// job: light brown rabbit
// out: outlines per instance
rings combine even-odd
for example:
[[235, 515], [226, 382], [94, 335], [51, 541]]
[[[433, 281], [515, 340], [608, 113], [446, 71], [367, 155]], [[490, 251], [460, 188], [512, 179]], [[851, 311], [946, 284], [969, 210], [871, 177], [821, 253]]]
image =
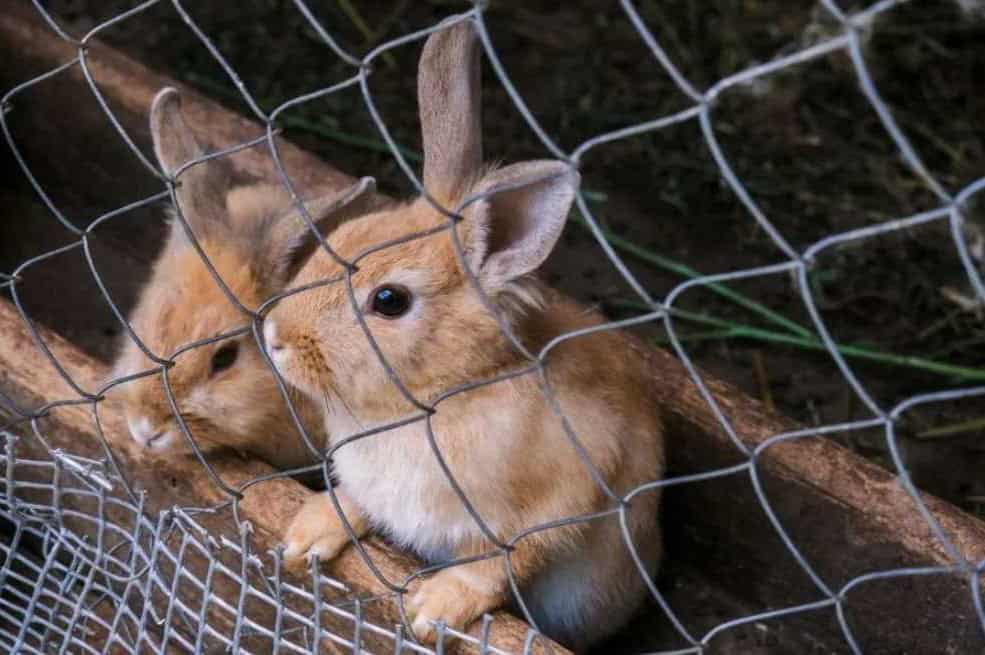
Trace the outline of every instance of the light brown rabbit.
[[[253, 184], [232, 188], [233, 172], [227, 160], [216, 158], [189, 167], [179, 173], [176, 194], [181, 212], [209, 260], [241, 304], [252, 310], [281, 289], [292, 273], [291, 259], [302, 254], [314, 238], [292, 205], [286, 189], [277, 184]], [[217, 444], [252, 453], [283, 469], [313, 461], [290, 417], [273, 375], [251, 333], [186, 350], [174, 357], [175, 364], [169, 371], [169, 382], [184, 420], [203, 448]], [[147, 285], [129, 319], [137, 336], [159, 357], [169, 358], [185, 345], [250, 325], [250, 318], [227, 298], [197, 253], [180, 222], [172, 216], [169, 235]], [[122, 403], [133, 440], [153, 453], [184, 449], [186, 441], [173, 414], [160, 374], [128, 381], [114, 388], [111, 397]], [[164, 170], [174, 174], [183, 165], [206, 154], [182, 116], [178, 92], [168, 87], [155, 96], [151, 111], [151, 129], [156, 157]], [[156, 366], [127, 334], [112, 373], [117, 378], [147, 370]], [[317, 409], [295, 392], [297, 410], [318, 448], [324, 445], [324, 423]], [[337, 219], [335, 196], [306, 203], [311, 217], [317, 221], [331, 214]]]
[[[627, 335], [600, 330], [557, 343], [545, 356], [545, 375], [560, 408], [604, 485], [595, 480], [543, 392], [537, 370], [445, 396], [456, 387], [530, 368], [480, 298], [462, 266], [466, 266], [526, 348], [535, 353], [560, 335], [601, 325], [605, 319], [544, 286], [531, 275], [551, 252], [564, 226], [580, 178], [562, 161], [534, 161], [483, 170], [479, 129], [479, 51], [472, 24], [466, 21], [432, 34], [425, 46], [419, 70], [419, 98], [424, 148], [423, 185], [435, 201], [463, 216], [455, 228], [464, 258], [459, 261], [450, 229], [380, 249], [380, 244], [449, 224], [424, 198], [344, 223], [327, 238], [332, 249], [357, 266], [351, 276], [354, 304], [343, 281], [285, 297], [265, 319], [266, 346], [283, 377], [323, 407], [332, 442], [416, 416], [422, 419], [341, 444], [333, 454], [339, 503], [357, 534], [374, 528], [433, 563], [497, 552], [456, 494], [429, 443], [424, 413], [407, 401], [379, 361], [356, 317], [354, 303], [395, 375], [417, 400], [436, 409], [429, 419], [440, 456], [487, 527], [503, 543], [517, 537], [508, 558], [524, 603], [542, 632], [579, 651], [622, 626], [647, 593], [647, 586], [622, 537], [618, 513], [538, 531], [536, 526], [617, 508], [621, 497], [664, 474], [661, 412], [647, 392], [652, 373], [645, 370]], [[502, 555], [445, 568], [428, 578], [406, 604], [414, 634], [425, 642], [436, 639], [436, 620], [458, 629], [513, 598]], [[286, 534], [286, 558], [333, 557], [347, 542], [347, 534], [327, 494], [318, 494], [295, 517]], [[625, 509], [626, 526], [648, 576], [655, 574], [661, 552], [658, 519], [659, 488], [635, 494]], [[341, 275], [343, 269], [320, 249], [305, 264], [291, 287]]]

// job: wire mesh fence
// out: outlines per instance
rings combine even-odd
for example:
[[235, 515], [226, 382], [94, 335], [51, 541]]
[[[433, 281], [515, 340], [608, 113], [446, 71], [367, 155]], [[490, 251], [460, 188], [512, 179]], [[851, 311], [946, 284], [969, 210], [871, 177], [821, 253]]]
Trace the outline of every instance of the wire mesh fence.
[[[290, 108], [356, 87], [383, 140], [406, 177], [419, 192], [428, 195], [410, 160], [393, 138], [368, 85], [376, 62], [391, 51], [463, 22], [472, 23], [495, 76], [545, 150], [575, 171], [593, 148], [686, 123], [696, 123], [721, 176], [753, 220], [785, 256], [779, 263], [691, 279], [660, 299], [648, 291], [613, 248], [583, 191], [576, 198], [577, 208], [607, 259], [649, 310], [638, 317], [560, 336], [538, 352], [529, 352], [505, 320], [499, 326], [525, 356], [527, 367], [510, 375], [541, 375], [543, 393], [558, 407], [547, 377], [551, 350], [564, 341], [602, 330], [615, 330], [646, 322], [662, 322], [674, 350], [743, 460], [740, 464], [685, 477], [655, 479], [613, 500], [604, 511], [535, 527], [502, 542], [497, 534], [486, 557], [503, 559], [517, 607], [533, 627], [537, 625], [514, 578], [509, 556], [519, 538], [564, 524], [620, 517], [624, 544], [644, 571], [624, 518], [635, 496], [671, 485], [695, 483], [727, 476], [746, 476], [780, 540], [816, 588], [817, 600], [724, 622], [703, 634], [692, 631], [649, 578], [647, 588], [676, 631], [680, 646], [674, 653], [701, 653], [718, 634], [750, 623], [821, 611], [834, 611], [849, 651], [865, 653], [847, 617], [852, 589], [876, 580], [940, 574], [967, 588], [978, 624], [985, 630], [980, 578], [985, 562], [968, 561], [918, 493], [899, 450], [896, 426], [907, 409], [923, 404], [974, 398], [985, 394], [982, 385], [917, 395], [891, 407], [881, 406], [860, 379], [831, 334], [807, 278], [818, 257], [832, 248], [931, 223], [947, 224], [958, 258], [977, 297], [985, 303], [985, 285], [966, 232], [965, 207], [985, 186], [985, 177], [958, 189], [949, 189], [929, 171], [880, 94], [866, 61], [864, 42], [881, 15], [894, 11], [904, 0], [883, 0], [849, 13], [832, 0], [822, 0], [818, 7], [838, 28], [795, 52], [738, 72], [701, 90], [683, 74], [629, 0], [619, 5], [656, 62], [691, 103], [683, 110], [590, 138], [568, 152], [552, 139], [514, 86], [485, 24], [486, 3], [478, 2], [440, 24], [387, 41], [361, 58], [345, 50], [302, 0], [293, 3], [330, 52], [351, 66], [350, 78], [268, 109], [261, 106], [214, 42], [178, 0], [149, 0], [98, 25], [80, 39], [72, 35], [36, 0], [33, 6], [58, 38], [77, 46], [77, 57], [6, 92], [2, 100], [4, 137], [24, 174], [55, 220], [76, 236], [72, 243], [25, 261], [0, 279], [38, 345], [76, 395], [29, 409], [0, 394], [0, 402], [14, 418], [5, 425], [5, 483], [0, 512], [7, 524], [0, 581], [0, 640], [10, 652], [209, 652], [213, 649], [254, 652], [311, 652], [319, 647], [360, 653], [366, 634], [385, 639], [394, 652], [432, 652], [435, 648], [415, 643], [400, 626], [379, 625], [363, 616], [363, 605], [377, 600], [347, 598], [344, 584], [319, 572], [316, 558], [304, 586], [282, 575], [282, 552], [255, 553], [248, 522], [218, 542], [200, 522], [209, 508], [178, 507], [154, 516], [117, 466], [107, 440], [108, 457], [95, 461], [51, 448], [44, 461], [19, 456], [18, 441], [46, 438], [39, 420], [61, 403], [97, 408], [109, 390], [144, 377], [159, 376], [184, 438], [234, 511], [243, 491], [223, 482], [178, 409], [181, 402], [169, 383], [169, 373], [181, 353], [249, 334], [260, 344], [267, 310], [290, 292], [276, 294], [254, 311], [245, 306], [197, 242], [176, 191], [188, 170], [247, 148], [267, 148], [301, 217], [346, 273], [322, 284], [339, 284], [357, 306], [351, 278], [359, 262], [341, 259], [322, 237], [280, 157], [278, 119]], [[803, 249], [795, 248], [764, 212], [730, 162], [711, 123], [718, 98], [726, 91], [836, 53], [847, 54], [860, 90], [908, 168], [937, 197], [937, 208], [826, 237]], [[742, 439], [710, 390], [678, 334], [676, 304], [689, 289], [765, 276], [791, 276], [825, 350], [868, 413], [868, 418], [777, 434], [753, 448]], [[882, 430], [899, 481], [951, 563], [942, 566], [871, 571], [836, 587], [817, 572], [775, 512], [756, 466], [765, 450], [791, 440], [876, 428]], [[154, 5], [171, 5], [233, 82], [253, 117], [267, 128], [260, 138], [205, 155], [170, 172], [161, 170], [137, 146], [118, 119], [91, 72], [88, 43], [113, 25], [134, 19]], [[101, 277], [90, 247], [101, 224], [168, 200], [219, 290], [243, 314], [241, 327], [209, 338], [180, 344], [171, 352], [153, 352], [141, 339]], [[160, 192], [100, 215], [82, 229], [64, 215], [21, 154], [6, 121], [20, 93], [78, 67], [110, 124], [142, 166], [161, 181]], [[79, 384], [47, 347], [19, 295], [18, 281], [34, 264], [72, 249], [82, 249], [107, 306], [154, 366], [92, 389]], [[429, 425], [441, 402], [416, 398], [403, 386], [361, 317], [360, 326], [386, 371], [418, 413], [399, 423], [341, 437], [374, 439], [413, 420]], [[283, 473], [319, 472], [331, 489], [329, 452], [319, 447], [295, 413], [294, 424], [317, 464]], [[487, 642], [489, 618], [479, 639], [439, 625], [437, 653], [449, 636], [476, 643], [482, 652], [503, 652]], [[493, 535], [465, 490], [445, 466], [450, 484], [480, 531]], [[394, 599], [402, 601], [410, 581], [389, 580], [361, 553]], [[596, 481], [603, 479], [569, 427], [568, 436]], [[463, 209], [436, 205], [452, 232]], [[432, 235], [431, 231], [377, 244], [380, 250]], [[448, 389], [443, 399], [501, 379]], [[497, 310], [469, 270], [473, 285], [490, 311]], [[286, 403], [292, 403], [288, 388], [268, 359]], [[413, 578], [464, 562], [447, 562], [418, 571]], [[240, 592], [232, 600], [215, 591], [223, 584]], [[261, 606], [272, 612], [272, 622], [256, 622]], [[536, 627], [525, 642], [525, 651], [536, 645]], [[430, 442], [438, 461], [443, 457], [432, 435]]]
[[[3, 517], [12, 524], [4, 544], [4, 628], [0, 633], [7, 652], [171, 652], [175, 648], [189, 652], [265, 652], [317, 652], [321, 640], [359, 653], [360, 634], [380, 633], [395, 642], [396, 651], [425, 652], [412, 642], [402, 645], [399, 634], [361, 620], [358, 600], [342, 603], [329, 601], [346, 588], [337, 581], [315, 573], [312, 588], [303, 588], [282, 579], [278, 568], [271, 572], [251, 548], [249, 523], [242, 523], [240, 534], [221, 535], [219, 542], [196, 519], [196, 508], [177, 507], [153, 517], [121, 493], [122, 480], [106, 470], [103, 462], [58, 454], [49, 462], [17, 457], [17, 437], [7, 432], [4, 464], [8, 472]], [[263, 604], [274, 610], [277, 619], [272, 625], [253, 621]], [[243, 592], [230, 598], [216, 591], [228, 583]], [[335, 633], [322, 626], [334, 625]]]

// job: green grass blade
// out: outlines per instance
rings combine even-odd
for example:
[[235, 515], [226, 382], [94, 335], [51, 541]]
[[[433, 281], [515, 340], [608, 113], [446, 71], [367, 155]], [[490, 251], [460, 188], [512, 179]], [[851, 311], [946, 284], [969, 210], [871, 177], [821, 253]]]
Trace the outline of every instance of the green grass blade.
[[[978, 382], [985, 381], [985, 369], [964, 366], [923, 358], [886, 352], [865, 346], [835, 343], [837, 351], [848, 358], [864, 360], [890, 365], [921, 370], [952, 378], [962, 382]], [[738, 323], [714, 317], [681, 310], [671, 309], [671, 316], [716, 328], [714, 332], [722, 338], [740, 339], [744, 338], [799, 347], [808, 350], [823, 352], [829, 351], [824, 343], [816, 336], [804, 337]], [[649, 312], [650, 308], [642, 303], [631, 301], [621, 301], [614, 305]], [[708, 340], [712, 331], [697, 334], [700, 340]], [[679, 338], [683, 343], [691, 340], [690, 334]]]
[[[790, 332], [804, 338], [810, 338], [815, 335], [806, 327], [774, 311], [762, 304], [720, 283], [708, 283], [705, 287], [776, 325], [781, 326]], [[690, 279], [704, 277], [701, 273], [680, 262], [656, 253], [620, 237], [600, 225], [600, 230], [608, 242], [619, 249], [653, 265]], [[587, 228], [583, 218], [579, 217], [575, 222]]]

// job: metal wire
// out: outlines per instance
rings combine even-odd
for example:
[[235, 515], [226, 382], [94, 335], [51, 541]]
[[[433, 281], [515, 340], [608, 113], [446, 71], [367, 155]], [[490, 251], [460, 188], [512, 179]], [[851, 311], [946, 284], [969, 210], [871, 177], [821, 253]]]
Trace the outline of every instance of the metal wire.
[[[945, 223], [975, 293], [985, 302], [985, 286], [970, 257], [962, 228], [967, 200], [985, 188], [985, 178], [951, 191], [928, 169], [882, 97], [865, 60], [861, 33], [901, 2], [882, 0], [850, 15], [831, 0], [818, 3], [841, 29], [806, 48], [722, 78], [703, 91], [680, 70], [629, 0], [620, 1], [626, 20], [689, 103], [684, 109], [592, 137], [566, 152], [538, 121], [511, 80], [485, 24], [485, 2], [427, 28], [389, 40], [360, 58], [344, 50], [303, 0], [292, 2], [333, 56], [352, 66], [352, 77], [265, 110], [212, 39], [177, 0], [169, 4], [224, 71], [265, 131], [260, 137], [203, 156], [170, 173], [159, 171], [136, 146], [104, 99], [90, 65], [89, 41], [105, 30], [167, 0], [150, 0], [107, 20], [77, 40], [36, 0], [32, 4], [56, 38], [76, 48], [77, 57], [4, 93], [0, 127], [20, 169], [56, 221], [79, 239], [23, 262], [10, 275], [0, 273], [0, 288], [8, 289], [36, 345], [76, 395], [27, 409], [0, 390], [0, 403], [14, 418], [6, 426], [0, 465], [6, 472], [0, 503], [0, 516], [14, 526], [8, 540], [0, 543], [0, 648], [19, 653], [165, 653], [171, 646], [197, 653], [214, 649], [249, 652], [248, 638], [263, 637], [273, 652], [310, 652], [325, 641], [352, 652], [362, 652], [368, 634], [391, 641], [395, 652], [443, 652], [446, 637], [471, 641], [484, 653], [504, 653], [489, 643], [491, 617], [485, 617], [478, 640], [440, 624], [436, 651], [406, 640], [403, 626], [379, 626], [364, 616], [365, 599], [333, 604], [324, 591], [348, 592], [344, 584], [320, 573], [313, 559], [306, 586], [297, 586], [282, 576], [282, 552], [253, 553], [251, 525], [239, 520], [237, 533], [216, 539], [194, 517], [217, 508], [173, 508], [154, 517], [145, 512], [144, 496], [131, 487], [100, 426], [98, 407], [106, 390], [142, 376], [159, 375], [177, 422], [198, 459], [235, 512], [244, 490], [260, 479], [233, 486], [223, 481], [200, 449], [169, 382], [169, 370], [181, 353], [251, 331], [258, 344], [267, 309], [283, 297], [325, 284], [342, 284], [365, 336], [390, 379], [419, 413], [396, 424], [373, 427], [319, 451], [292, 407], [293, 422], [310, 451], [325, 461], [305, 470], [321, 470], [330, 490], [328, 460], [341, 447], [420, 420], [426, 427], [430, 448], [461, 504], [492, 546], [486, 553], [416, 571], [407, 580], [388, 580], [359, 544], [356, 550], [401, 608], [409, 582], [440, 569], [484, 559], [502, 557], [518, 607], [534, 625], [513, 575], [510, 555], [519, 540], [537, 532], [618, 515], [623, 539], [648, 589], [681, 638], [681, 648], [666, 653], [701, 653], [716, 635], [758, 621], [832, 609], [851, 652], [864, 652], [846, 617], [852, 590], [874, 581], [928, 575], [950, 575], [967, 593], [985, 633], [980, 579], [985, 562], [968, 562], [919, 494], [899, 453], [895, 428], [907, 410], [921, 404], [985, 396], [985, 386], [916, 395], [892, 407], [881, 407], [837, 348], [806, 279], [816, 257], [833, 246], [919, 225]], [[680, 284], [661, 300], [653, 297], [609, 244], [583, 193], [575, 203], [607, 259], [649, 310], [643, 316], [561, 335], [536, 352], [529, 352], [468, 269], [455, 227], [465, 207], [441, 207], [428, 195], [377, 109], [368, 84], [375, 58], [462, 21], [472, 21], [497, 79], [541, 145], [573, 169], [597, 146], [694, 122], [724, 182], [783, 257], [775, 264], [696, 278]], [[847, 54], [860, 90], [906, 165], [940, 204], [919, 214], [828, 236], [801, 250], [794, 247], [765, 213], [730, 162], [712, 127], [717, 98], [725, 91], [832, 54]], [[563, 412], [549, 380], [549, 352], [563, 341], [592, 332], [617, 329], [643, 321], [662, 324], [678, 357], [737, 451], [740, 463], [700, 473], [650, 481], [620, 496], [607, 486]], [[861, 420], [773, 435], [754, 448], [744, 443], [703, 379], [675, 329], [675, 303], [685, 291], [718, 283], [779, 274], [794, 275], [817, 334], [842, 376], [869, 413]], [[627, 524], [626, 510], [636, 496], [666, 487], [745, 475], [782, 544], [813, 584], [818, 599], [720, 623], [703, 634], [696, 633], [650, 579]], [[775, 511], [760, 479], [759, 463], [763, 453], [781, 443], [864, 428], [881, 428], [900, 483], [950, 562], [945, 566], [867, 572], [837, 587], [815, 570]], [[588, 515], [568, 517], [529, 529], [504, 542], [486, 522], [446, 464], [430, 424], [443, 401], [455, 395], [523, 375], [534, 375], [587, 471], [613, 506]], [[387, 360], [361, 314], [351, 280], [362, 258], [373, 252], [448, 230], [470, 283], [507, 338], [527, 360], [525, 368], [452, 388], [430, 403], [414, 397]], [[328, 248], [283, 165], [276, 141], [278, 116], [289, 109], [345, 90], [357, 86], [380, 135], [411, 184], [449, 220], [443, 226], [417, 234], [399, 234], [348, 261]], [[186, 169], [266, 142], [280, 178], [308, 228], [344, 272], [336, 278], [278, 294], [254, 312], [243, 305], [212, 265], [183, 216], [175, 189]], [[91, 247], [101, 224], [163, 198], [170, 198], [182, 228], [219, 288], [243, 316], [243, 328], [183, 345], [171, 353], [154, 353], [140, 341], [97, 270]], [[66, 74], [77, 65], [113, 130], [139, 163], [163, 182], [161, 192], [105, 213], [80, 228], [59, 210], [20, 152], [6, 121], [19, 95], [40, 82]], [[126, 333], [154, 363], [149, 370], [108, 382], [102, 390], [85, 390], [62, 367], [20, 301], [17, 286], [32, 266], [79, 246], [108, 307]], [[106, 459], [94, 462], [50, 447], [38, 419], [64, 404], [90, 405]], [[19, 439], [38, 439], [50, 457], [36, 461], [17, 454]], [[257, 624], [245, 609], [256, 602], [275, 609], [272, 625]], [[215, 593], [221, 579], [241, 590], [235, 600]], [[285, 384], [268, 358], [285, 401], [291, 402]], [[531, 631], [522, 650], [531, 651], [538, 635]], [[341, 621], [352, 630], [332, 631]]]

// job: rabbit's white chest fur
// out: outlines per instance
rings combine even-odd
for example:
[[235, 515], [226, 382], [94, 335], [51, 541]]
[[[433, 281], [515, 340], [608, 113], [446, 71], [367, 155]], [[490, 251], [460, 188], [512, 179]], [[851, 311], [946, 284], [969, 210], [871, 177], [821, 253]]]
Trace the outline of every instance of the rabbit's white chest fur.
[[[334, 469], [340, 485], [362, 510], [374, 526], [402, 545], [430, 560], [446, 559], [454, 545], [481, 533], [476, 523], [460, 501], [439, 465], [429, 443], [424, 420], [353, 441], [343, 446], [333, 454]], [[446, 461], [487, 524], [495, 530], [496, 518], [482, 513], [483, 499], [475, 497], [480, 492], [472, 483], [475, 477], [463, 465], [461, 459], [443, 450]], [[346, 412], [330, 412], [329, 421], [335, 435], [351, 435], [377, 427], [371, 424], [359, 424]], [[446, 426], [434, 421], [439, 445], [449, 438], [467, 440], [468, 448], [475, 451], [476, 461], [482, 461], [481, 446], [475, 447], [472, 431], [466, 427], [463, 434], [449, 435]], [[490, 480], [484, 477], [482, 486], [490, 485]], [[485, 471], [494, 476], [496, 471]]]
[[[554, 414], [529, 401], [535, 390], [503, 383], [495, 394], [473, 392], [446, 399], [431, 418], [436, 442], [447, 465], [477, 513], [496, 535], [508, 539], [526, 528], [563, 517], [582, 515], [597, 509], [588, 474]], [[432, 563], [451, 560], [456, 547], [473, 540], [483, 541], [483, 534], [452, 488], [429, 443], [424, 420], [348, 442], [332, 454], [335, 472], [341, 487], [373, 527]], [[624, 623], [647, 588], [624, 544], [619, 519], [588, 522], [579, 542], [567, 542], [522, 587], [523, 598], [542, 630], [574, 645], [600, 626]], [[605, 407], [576, 396], [562, 403], [574, 429], [592, 449], [593, 461], [604, 468], [613, 468], [619, 440], [611, 435], [625, 433]], [[656, 569], [660, 551], [655, 494], [642, 496], [635, 504], [637, 525], [631, 528], [638, 553], [649, 572]], [[354, 419], [341, 403], [326, 412], [326, 424], [334, 442], [382, 426]], [[643, 443], [636, 454], [650, 475], [657, 475], [658, 463], [645, 461], [657, 454]], [[539, 486], [529, 484], [536, 478]]]

